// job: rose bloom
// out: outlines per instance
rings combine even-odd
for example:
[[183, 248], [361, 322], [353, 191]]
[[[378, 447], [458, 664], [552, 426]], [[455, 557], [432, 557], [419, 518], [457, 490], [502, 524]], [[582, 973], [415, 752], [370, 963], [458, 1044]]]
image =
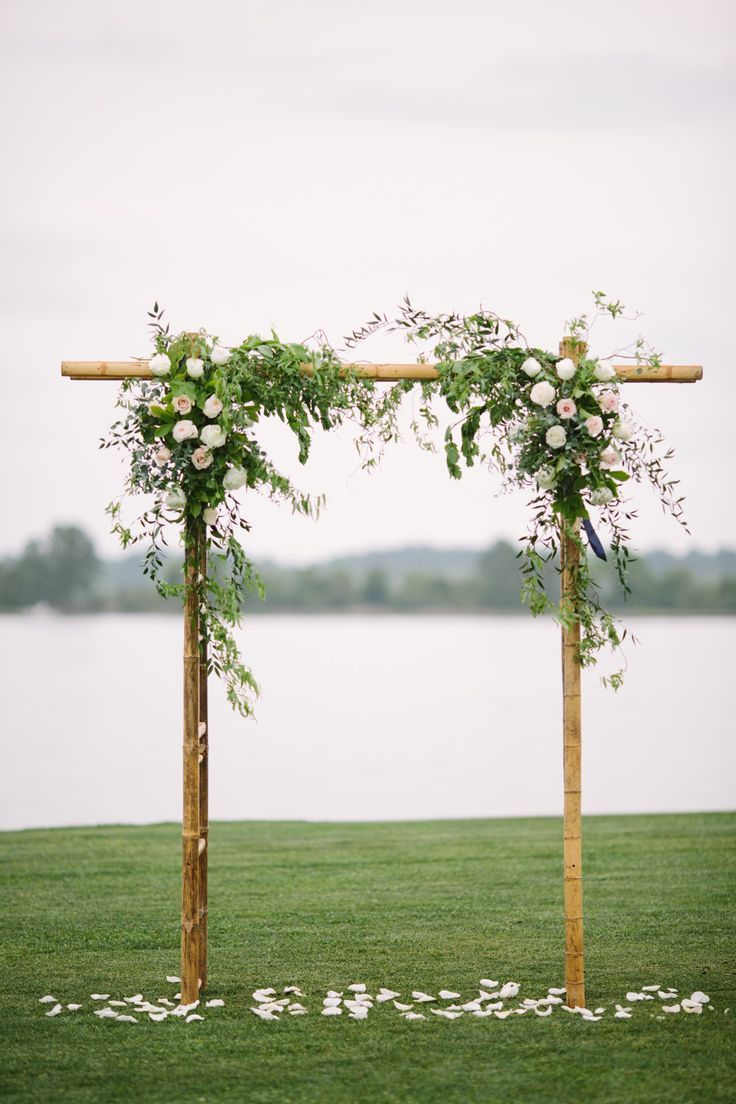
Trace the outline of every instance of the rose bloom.
[[168, 462], [172, 455], [170, 450], [165, 446], [161, 446], [154, 456], [155, 463], [162, 465]]
[[150, 369], [153, 375], [157, 377], [162, 377], [168, 374], [171, 370], [171, 363], [167, 354], [163, 353], [159, 353], [150, 358], [149, 365]]
[[552, 448], [557, 449], [561, 448], [566, 444], [567, 436], [565, 429], [560, 425], [552, 425], [547, 431], [545, 439], [547, 444]]
[[538, 361], [534, 357], [529, 357], [521, 364], [522, 371], [530, 378], [536, 377], [542, 369]]
[[598, 437], [603, 430], [604, 426], [602, 418], [597, 415], [595, 415], [588, 418], [585, 423], [588, 432], [591, 437]]
[[615, 377], [616, 373], [613, 367], [608, 364], [597, 364], [594, 370], [594, 376], [597, 381], [601, 382], [605, 382], [609, 381]]
[[571, 417], [578, 411], [575, 403], [572, 399], [566, 398], [562, 398], [556, 405], [556, 410], [559, 416], [564, 419], [567, 419]]
[[203, 510], [203, 519], [206, 525], [211, 526], [216, 524], [218, 513], [217, 509], [212, 507], [208, 507]]
[[600, 462], [601, 466], [610, 468], [620, 463], [620, 456], [616, 449], [611, 446], [607, 446], [600, 454]]
[[215, 418], [222, 412], [223, 406], [222, 401], [215, 395], [211, 395], [205, 402], [203, 406], [203, 412], [207, 418]]
[[590, 502], [594, 505], [604, 505], [610, 502], [614, 497], [613, 493], [608, 487], [594, 488], [589, 495]]
[[200, 431], [200, 438], [207, 447], [211, 449], [221, 447], [225, 442], [227, 434], [223, 428], [216, 424], [208, 424]]
[[218, 366], [226, 364], [229, 359], [231, 354], [229, 350], [215, 344], [211, 352], [211, 357], [212, 363]]
[[202, 360], [198, 358], [193, 358], [191, 357], [186, 359], [186, 371], [190, 378], [195, 379], [201, 378], [204, 372], [204, 364]]
[[209, 467], [213, 460], [212, 454], [205, 446], [201, 446], [193, 451], [191, 458], [194, 467], [198, 470], [203, 470]]
[[619, 400], [618, 396], [614, 391], [606, 390], [599, 395], [598, 400], [600, 406], [603, 411], [607, 413], [618, 412]]
[[555, 486], [557, 481], [555, 473], [553, 469], [548, 467], [541, 467], [536, 475], [536, 478], [538, 485], [541, 490], [550, 490]]
[[244, 469], [238, 468], [231, 468], [225, 474], [223, 481], [223, 485], [226, 490], [233, 491], [238, 489], [245, 485], [247, 478], [247, 473]]
[[173, 432], [174, 440], [180, 443], [187, 440], [195, 438], [199, 435], [196, 425], [190, 420], [185, 419], [178, 422], [174, 425]]
[[576, 368], [574, 362], [569, 358], [564, 358], [556, 364], [556, 372], [559, 378], [564, 381], [572, 379], [575, 374]]
[[612, 435], [616, 438], [623, 441], [627, 441], [633, 436], [635, 428], [632, 422], [622, 422], [618, 419], [612, 428]]
[[185, 395], [180, 395], [172, 400], [172, 405], [175, 412], [181, 415], [185, 415], [190, 413], [192, 409], [192, 401]]
[[554, 387], [547, 381], [543, 380], [534, 385], [530, 392], [530, 397], [532, 402], [543, 407], [547, 407], [553, 402], [556, 393]]

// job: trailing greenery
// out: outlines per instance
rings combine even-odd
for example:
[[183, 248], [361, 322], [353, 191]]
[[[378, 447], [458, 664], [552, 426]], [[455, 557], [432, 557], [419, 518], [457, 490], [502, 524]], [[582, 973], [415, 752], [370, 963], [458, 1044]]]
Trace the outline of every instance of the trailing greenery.
[[[260, 419], [277, 416], [295, 435], [300, 462], [307, 462], [314, 428], [329, 430], [349, 418], [357, 424], [357, 443], [368, 467], [376, 462], [376, 449], [397, 438], [397, 409], [411, 382], [380, 389], [356, 368], [344, 365], [333, 348], [320, 334], [308, 346], [252, 335], [234, 348], [224, 348], [204, 331], [171, 335], [156, 304], [150, 316], [155, 350], [149, 364], [155, 380], [130, 379], [124, 383], [118, 404], [124, 412], [101, 447], [122, 447], [130, 456], [126, 493], [148, 496], [147, 506], [132, 526], [123, 520], [120, 499], [107, 507], [123, 547], [146, 540], [145, 570], [164, 597], [184, 597], [186, 585], [196, 588], [204, 644], [208, 646], [211, 669], [224, 679], [231, 704], [248, 716], [258, 689], [252, 672], [240, 660], [232, 633], [249, 592], [262, 593], [262, 583], [235, 535], [248, 527], [235, 493], [241, 488], [262, 491], [287, 503], [294, 511], [315, 516], [322, 502], [301, 493], [271, 462], [255, 433]], [[381, 328], [398, 331], [438, 363], [438, 380], [421, 384], [422, 402], [414, 428], [421, 447], [433, 448], [430, 433], [440, 422], [431, 402], [439, 396], [457, 419], [445, 432], [445, 453], [450, 476], [459, 479], [463, 467], [482, 462], [500, 474], [506, 487], [521, 487], [531, 492], [529, 529], [522, 542], [522, 597], [534, 615], [551, 612], [565, 625], [580, 622], [579, 662], [591, 666], [603, 646], [617, 647], [623, 637], [604, 603], [585, 554], [572, 563], [570, 585], [561, 601], [549, 594], [547, 568], [567, 540], [583, 550], [579, 527], [581, 520], [595, 548], [598, 541], [590, 522], [591, 508], [600, 508], [618, 578], [626, 592], [629, 553], [627, 525], [633, 516], [620, 499], [621, 486], [629, 479], [651, 483], [666, 510], [684, 524], [676, 483], [665, 474], [660, 435], [635, 422], [620, 400], [617, 377], [609, 363], [587, 354], [587, 337], [597, 316], [620, 317], [624, 307], [596, 292], [594, 316], [573, 319], [564, 356], [529, 347], [517, 325], [492, 313], [430, 315], [405, 301], [396, 319], [376, 315], [346, 340], [351, 349]], [[165, 581], [162, 571], [166, 529], [170, 522], [183, 523], [186, 545], [193, 551], [204, 524], [214, 557], [206, 580], [191, 572], [188, 583]], [[658, 356], [639, 341], [631, 354], [638, 362], [658, 363]], [[606, 681], [617, 688], [623, 675], [619, 670]]]
[[[601, 1023], [584, 1023], [579, 1016], [522, 1017], [406, 1022], [377, 1008], [366, 1023], [316, 1013], [327, 987], [340, 991], [355, 981], [435, 994], [444, 986], [474, 996], [481, 977], [517, 979], [526, 995], [563, 983], [559, 818], [362, 824], [212, 823], [210, 838], [217, 860], [210, 868], [210, 980], [207, 996], [226, 1000], [201, 1023], [99, 1022], [89, 1012], [91, 993], [170, 995], [164, 977], [179, 970], [178, 865], [180, 831], [177, 825], [39, 830], [0, 834], [7, 917], [0, 936], [3, 1061], [0, 1067], [0, 1097], [15, 1104], [128, 1104], [146, 1100], [182, 1104], [325, 1104], [363, 1098], [377, 1104], [547, 1104], [733, 1101], [736, 991], [733, 934], [736, 817], [732, 814], [594, 817], [586, 818], [587, 991], [590, 1005], [609, 1009]], [[611, 1008], [627, 989], [654, 983], [707, 992], [717, 1011], [658, 1018], [640, 1003], [628, 1022], [610, 1019]], [[302, 986], [311, 1014], [282, 1023], [264, 1023], [248, 1011], [255, 987]], [[84, 1008], [49, 1020], [38, 998], [48, 993]]]

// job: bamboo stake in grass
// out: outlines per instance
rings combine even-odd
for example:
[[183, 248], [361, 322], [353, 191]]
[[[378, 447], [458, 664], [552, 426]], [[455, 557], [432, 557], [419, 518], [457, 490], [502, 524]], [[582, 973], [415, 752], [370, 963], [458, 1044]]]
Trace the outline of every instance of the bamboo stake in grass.
[[185, 539], [185, 586], [183, 668], [183, 806], [182, 829], [182, 914], [181, 937], [181, 1002], [187, 1004], [196, 1001], [199, 995], [200, 935], [199, 854], [200, 825], [199, 784], [200, 779], [199, 750], [200, 699], [199, 584], [200, 549], [203, 538], [201, 522], [189, 519], [186, 526]]
[[[580, 641], [580, 624], [576, 621], [562, 627], [563, 745], [564, 796], [563, 831], [564, 906], [565, 918], [565, 981], [568, 1007], [585, 1007], [582, 858], [581, 773], [581, 671], [577, 653]], [[560, 518], [561, 596], [563, 607], [572, 593], [580, 561], [580, 547], [576, 538], [578, 526], [573, 534], [566, 531]], [[586, 349], [584, 343], [566, 337], [560, 344], [560, 354], [576, 362]]]
[[[208, 799], [209, 726], [208, 721], [208, 655], [206, 641], [202, 641], [200, 646], [199, 661], [199, 718], [201, 733], [199, 740], [199, 879], [198, 887], [199, 899], [199, 976], [203, 989], [207, 983], [208, 947], [208, 865], [209, 843]], [[199, 564], [200, 579], [202, 588], [206, 587], [208, 565], [206, 532], [202, 530]]]

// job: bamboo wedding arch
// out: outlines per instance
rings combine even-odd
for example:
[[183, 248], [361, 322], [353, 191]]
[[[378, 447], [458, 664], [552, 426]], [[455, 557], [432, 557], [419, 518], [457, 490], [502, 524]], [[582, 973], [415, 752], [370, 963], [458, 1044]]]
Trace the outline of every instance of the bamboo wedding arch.
[[[183, 683], [183, 803], [182, 832], [181, 1001], [192, 1004], [207, 983], [208, 959], [208, 861], [209, 849], [208, 768], [209, 733], [208, 720], [208, 655], [199, 640], [199, 591], [207, 575], [207, 538], [203, 521], [189, 521], [185, 535], [185, 575], [187, 584], [184, 610]], [[585, 1007], [582, 877], [581, 756], [581, 672], [576, 653], [580, 637], [579, 623], [561, 629], [562, 652], [564, 809], [563, 814], [563, 873], [565, 929], [565, 983], [569, 1007]], [[74, 380], [118, 380], [153, 377], [146, 360], [127, 361], [63, 361], [61, 375]], [[622, 382], [691, 383], [703, 378], [701, 365], [615, 365], [616, 374]], [[380, 381], [437, 379], [438, 367], [428, 364], [377, 364], [353, 366], [361, 375]], [[564, 539], [561, 550], [561, 592], [563, 600], [569, 589], [580, 552], [577, 543], [570, 537]], [[567, 337], [560, 344], [560, 354], [576, 361], [584, 350], [579, 340]], [[303, 365], [303, 372], [311, 372], [311, 366]]]

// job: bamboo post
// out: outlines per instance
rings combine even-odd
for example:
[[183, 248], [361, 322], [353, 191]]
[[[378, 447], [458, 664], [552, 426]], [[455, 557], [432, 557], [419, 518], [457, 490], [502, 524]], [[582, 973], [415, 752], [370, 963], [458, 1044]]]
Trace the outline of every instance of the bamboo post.
[[[564, 796], [563, 831], [563, 872], [565, 927], [565, 981], [568, 1007], [585, 1007], [582, 857], [581, 773], [581, 670], [577, 654], [580, 641], [580, 624], [576, 621], [562, 626], [563, 752]], [[563, 607], [572, 591], [580, 562], [580, 549], [577, 524], [573, 533], [566, 530], [564, 521], [560, 520], [561, 596]], [[569, 337], [560, 342], [560, 354], [576, 362], [585, 351], [585, 344]]]
[[189, 519], [185, 533], [185, 586], [183, 668], [183, 781], [182, 854], [181, 985], [181, 1000], [183, 1004], [193, 1003], [199, 996], [200, 940], [199, 848], [200, 830], [200, 776], [199, 753], [200, 697], [199, 585], [200, 549], [203, 538], [201, 521]]
[[[206, 640], [200, 643], [199, 660], [199, 820], [199, 976], [202, 989], [207, 984], [208, 935], [208, 865], [209, 843], [208, 792], [209, 732], [208, 719], [208, 654]], [[200, 585], [203, 592], [206, 585], [208, 565], [206, 531], [202, 531], [199, 565]]]

